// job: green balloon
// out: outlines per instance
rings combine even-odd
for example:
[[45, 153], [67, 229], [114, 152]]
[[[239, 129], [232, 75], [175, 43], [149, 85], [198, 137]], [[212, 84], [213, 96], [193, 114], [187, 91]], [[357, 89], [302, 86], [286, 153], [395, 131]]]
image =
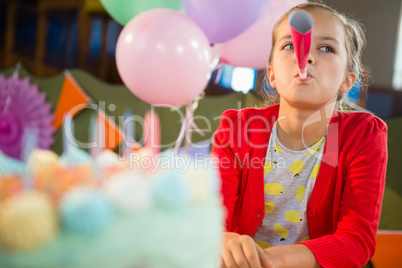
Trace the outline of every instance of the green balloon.
[[181, 6], [181, 0], [100, 0], [103, 6], [112, 18], [122, 25], [126, 25], [132, 18], [142, 12], [150, 9], [159, 8], [168, 8], [178, 10], [180, 10]]

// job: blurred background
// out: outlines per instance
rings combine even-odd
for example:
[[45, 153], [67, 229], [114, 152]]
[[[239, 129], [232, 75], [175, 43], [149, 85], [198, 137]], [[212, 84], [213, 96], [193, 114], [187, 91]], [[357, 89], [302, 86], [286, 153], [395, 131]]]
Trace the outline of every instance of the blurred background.
[[[115, 59], [115, 49], [118, 36], [123, 27], [108, 15], [99, 0], [0, 0], [0, 68], [10, 67], [20, 62], [34, 74], [41, 76], [49, 76], [57, 74], [67, 68], [79, 68], [87, 71], [103, 81], [117, 84], [122, 83], [116, 68]], [[402, 115], [402, 105], [398, 105], [402, 100], [402, 51], [401, 16], [401, 0], [378, 1], [374, 0], [324, 0], [323, 2], [341, 11], [352, 15], [365, 25], [368, 44], [363, 55], [363, 62], [367, 70], [371, 73], [372, 81], [367, 93], [350, 96], [358, 101], [359, 105], [383, 117]], [[255, 70], [238, 70], [230, 65], [226, 65], [220, 70], [218, 79], [213, 75], [214, 84], [210, 84], [206, 89], [207, 94], [224, 94], [234, 90], [246, 91], [256, 89], [258, 74], [263, 72]]]
[[[130, 108], [134, 114], [141, 116], [149, 109], [149, 105], [138, 99], [126, 89], [117, 70], [115, 56], [117, 39], [124, 26], [112, 18], [99, 0], [0, 0], [0, 73], [10, 78], [20, 62], [19, 77], [29, 77], [30, 82], [38, 84], [39, 91], [46, 93], [46, 100], [52, 103], [52, 113], [60, 102], [62, 89], [66, 87], [64, 70], [69, 70], [68, 75], [74, 78], [76, 87], [87, 95], [86, 102], [105, 103], [104, 113], [110, 117], [122, 115], [125, 108]], [[381, 230], [402, 230], [402, 181], [401, 177], [402, 151], [402, 0], [323, 0], [323, 2], [342, 12], [349, 14], [361, 21], [366, 27], [367, 46], [363, 54], [363, 63], [371, 76], [370, 85], [366, 91], [360, 92], [357, 86], [352, 89], [349, 96], [355, 109], [368, 111], [384, 119], [389, 129], [389, 160], [387, 172], [387, 183], [380, 225]], [[205, 96], [194, 113], [211, 119], [211, 125], [206, 126], [202, 121], [197, 122], [199, 127], [210, 129], [206, 136], [193, 135], [194, 143], [211, 137], [219, 122], [217, 119], [225, 109], [265, 105], [258, 93], [272, 89], [264, 83], [264, 68], [253, 68], [231, 64], [230, 60], [222, 57], [220, 63], [215, 69], [204, 91]], [[402, 264], [390, 263], [389, 252], [401, 248], [402, 240], [400, 235], [378, 239], [377, 259], [373, 262], [375, 267], [402, 267]], [[168, 110], [159, 109], [158, 113], [162, 123], [162, 143], [171, 143], [176, 140], [181, 124], [180, 119]], [[88, 109], [74, 118], [78, 130], [76, 134], [79, 141], [88, 140], [88, 124], [91, 114]], [[60, 155], [62, 151], [61, 133], [59, 128], [54, 135], [54, 142], [51, 149]], [[136, 138], [140, 137], [143, 130], [136, 128]], [[110, 149], [118, 148], [119, 140]], [[157, 80], [157, 69], [154, 74]]]

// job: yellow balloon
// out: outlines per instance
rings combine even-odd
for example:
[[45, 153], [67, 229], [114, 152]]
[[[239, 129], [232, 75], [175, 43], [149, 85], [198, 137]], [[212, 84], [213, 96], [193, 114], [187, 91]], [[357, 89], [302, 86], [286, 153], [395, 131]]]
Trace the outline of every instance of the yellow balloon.
[[297, 189], [295, 193], [296, 197], [296, 199], [300, 202], [303, 198], [306, 188], [304, 185], [300, 185]]
[[297, 211], [293, 210], [288, 211], [284, 212], [285, 217], [287, 221], [294, 223], [302, 221], [302, 219], [300, 215]]
[[300, 160], [296, 160], [296, 162], [295, 160], [290, 168], [289, 167], [290, 172], [296, 175], [300, 173], [300, 172], [304, 166], [304, 162]]
[[311, 180], [312, 179], [316, 179], [318, 175], [320, 167], [320, 164], [315, 164], [310, 175]]
[[265, 184], [264, 187], [265, 192], [271, 195], [278, 195], [282, 193], [283, 193], [283, 186], [278, 183], [272, 183], [268, 184]]
[[266, 214], [271, 213], [275, 210], [275, 207], [273, 202], [266, 202], [265, 205], [265, 212]]
[[278, 223], [274, 226], [273, 231], [280, 236], [285, 239], [289, 234], [289, 231], [284, 227]]

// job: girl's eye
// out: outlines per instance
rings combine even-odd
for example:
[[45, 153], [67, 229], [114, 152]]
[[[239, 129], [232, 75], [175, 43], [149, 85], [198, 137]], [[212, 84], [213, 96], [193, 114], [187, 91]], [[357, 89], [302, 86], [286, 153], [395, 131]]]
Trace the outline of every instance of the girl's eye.
[[287, 43], [289, 44], [285, 44], [282, 48], [282, 49], [289, 50], [293, 50], [294, 48], [292, 43]]
[[334, 53], [334, 49], [330, 46], [323, 46], [319, 49], [322, 51], [329, 53]]

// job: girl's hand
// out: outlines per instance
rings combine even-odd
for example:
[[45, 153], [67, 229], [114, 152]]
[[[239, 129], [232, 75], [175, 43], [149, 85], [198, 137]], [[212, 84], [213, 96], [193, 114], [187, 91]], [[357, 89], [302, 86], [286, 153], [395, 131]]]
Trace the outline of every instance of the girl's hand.
[[263, 250], [259, 245], [257, 245], [251, 237], [246, 235], [240, 235], [236, 233], [228, 232], [224, 233], [223, 244], [221, 252], [221, 259], [220, 268], [273, 268], [271, 261], [269, 260], [268, 253]]

